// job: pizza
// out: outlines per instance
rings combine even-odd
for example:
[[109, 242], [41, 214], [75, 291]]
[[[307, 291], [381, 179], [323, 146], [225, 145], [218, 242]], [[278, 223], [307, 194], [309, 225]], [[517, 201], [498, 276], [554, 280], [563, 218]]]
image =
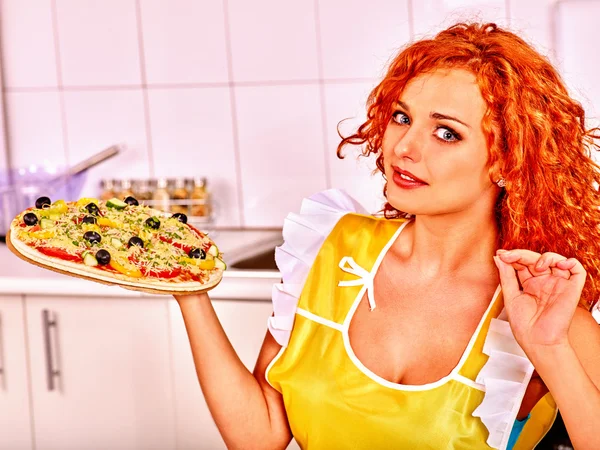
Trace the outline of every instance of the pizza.
[[103, 201], [92, 198], [83, 198], [75, 202], [51, 201], [47, 196], [36, 199], [35, 205], [15, 217], [11, 224], [7, 241], [17, 255], [30, 262], [45, 268], [103, 283], [114, 284], [130, 289], [153, 292], [179, 294], [203, 292], [211, 289], [219, 283], [226, 268], [222, 254], [214, 242], [205, 234], [187, 222], [187, 216], [181, 213], [169, 214], [141, 204], [133, 197]]

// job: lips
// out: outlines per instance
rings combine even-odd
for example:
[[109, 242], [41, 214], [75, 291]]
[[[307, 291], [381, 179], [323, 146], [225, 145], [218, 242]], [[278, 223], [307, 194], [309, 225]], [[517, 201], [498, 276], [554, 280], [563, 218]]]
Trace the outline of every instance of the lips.
[[[392, 166], [392, 167], [395, 172], [404, 176], [403, 179], [404, 179], [409, 182], [411, 182], [411, 181], [423, 184], [429, 184], [414, 175], [410, 172], [402, 169], [396, 166]], [[409, 179], [411, 180], [406, 179], [405, 177], [411, 178]]]

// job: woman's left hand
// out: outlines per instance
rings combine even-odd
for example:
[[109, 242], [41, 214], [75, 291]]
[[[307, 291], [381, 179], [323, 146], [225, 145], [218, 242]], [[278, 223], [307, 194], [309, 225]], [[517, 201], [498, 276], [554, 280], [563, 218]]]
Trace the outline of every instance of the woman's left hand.
[[517, 341], [526, 353], [537, 348], [557, 345], [568, 344], [568, 331], [582, 292], [586, 277], [586, 271], [578, 260], [553, 253], [540, 254], [529, 250], [516, 249], [510, 251], [498, 250], [494, 260], [499, 271], [505, 306], [511, 327]]

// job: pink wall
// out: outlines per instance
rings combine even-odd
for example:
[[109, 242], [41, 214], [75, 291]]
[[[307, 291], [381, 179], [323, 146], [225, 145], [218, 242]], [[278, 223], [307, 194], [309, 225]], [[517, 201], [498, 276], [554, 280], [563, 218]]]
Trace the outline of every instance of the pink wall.
[[125, 142], [129, 151], [91, 172], [84, 194], [95, 194], [100, 177], [207, 176], [220, 207], [219, 226], [279, 227], [288, 211], [298, 209], [300, 199], [328, 186], [344, 188], [374, 212], [381, 204], [381, 178], [368, 175], [374, 163], [349, 157], [342, 162], [335, 157], [337, 121], [352, 116], [356, 125], [364, 113], [364, 100], [389, 59], [402, 44], [457, 20], [476, 17], [513, 27], [555, 60], [590, 108], [600, 105], [600, 92], [591, 75], [600, 69], [599, 62], [588, 56], [594, 43], [585, 36], [600, 13], [600, 2], [533, 0], [321, 0], [292, 2], [285, 0], [79, 0], [2, 0], [0, 13], [6, 116], [10, 161], [19, 167], [37, 163], [73, 164], [113, 143]]

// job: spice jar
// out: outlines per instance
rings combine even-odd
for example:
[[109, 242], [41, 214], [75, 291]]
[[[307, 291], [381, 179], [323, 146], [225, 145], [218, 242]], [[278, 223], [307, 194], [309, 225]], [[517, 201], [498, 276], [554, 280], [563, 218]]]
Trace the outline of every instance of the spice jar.
[[132, 188], [135, 198], [140, 202], [144, 202], [152, 199], [152, 193], [150, 189], [150, 184], [148, 180], [144, 179], [140, 180], [135, 180], [132, 184]]
[[124, 199], [131, 196], [135, 196], [132, 190], [132, 185], [131, 180], [127, 179], [125, 179], [121, 181], [121, 185], [118, 197], [122, 199]]
[[171, 195], [172, 202], [171, 203], [171, 213], [178, 213], [189, 214], [188, 207], [188, 203], [189, 193], [186, 187], [186, 180], [183, 178], [178, 178], [174, 180], [173, 189]]
[[193, 179], [193, 188], [190, 197], [192, 199], [191, 214], [193, 216], [204, 217], [210, 215], [209, 204], [209, 196], [208, 192], [206, 188], [207, 181], [205, 177], [197, 177]]
[[113, 180], [107, 179], [103, 179], [105, 180], [101, 180], [101, 190], [100, 199], [104, 201], [108, 200], [114, 197], [115, 197], [114, 186]]
[[170, 197], [168, 189], [168, 180], [164, 178], [159, 178], [156, 182], [156, 189], [155, 189], [152, 197], [153, 201], [153, 206], [157, 209], [165, 212], [169, 212]]

